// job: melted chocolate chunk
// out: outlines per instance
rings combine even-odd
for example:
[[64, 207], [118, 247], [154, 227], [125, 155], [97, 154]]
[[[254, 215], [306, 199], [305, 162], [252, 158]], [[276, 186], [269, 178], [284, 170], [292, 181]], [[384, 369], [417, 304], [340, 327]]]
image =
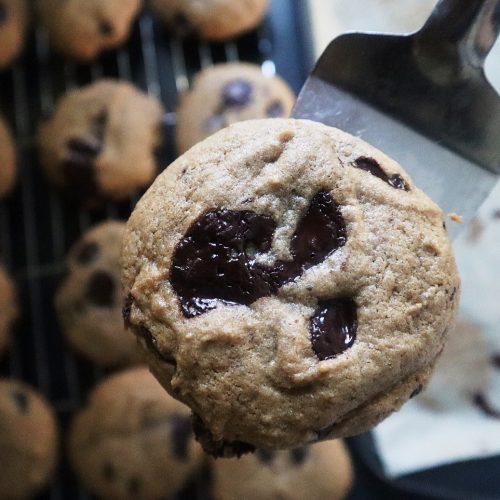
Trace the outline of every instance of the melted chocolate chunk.
[[283, 117], [285, 113], [285, 110], [282, 102], [280, 101], [274, 101], [274, 102], [270, 104], [266, 110], [266, 116], [270, 118], [274, 118]]
[[133, 476], [128, 480], [127, 485], [127, 490], [130, 495], [134, 497], [137, 495], [142, 487], [142, 481], [139, 477], [135, 476]]
[[11, 397], [15, 403], [18, 409], [22, 414], [26, 414], [28, 413], [29, 405], [29, 400], [27, 394], [19, 390], [14, 390], [16, 391], [11, 392]]
[[305, 447], [300, 447], [302, 448], [297, 448], [290, 451], [291, 460], [293, 464], [298, 465], [302, 465], [306, 460], [309, 454], [309, 450]]
[[134, 301], [132, 294], [128, 294], [124, 301], [122, 309], [122, 315], [124, 322], [124, 326], [125, 330], [128, 330], [130, 326], [130, 322], [131, 308]]
[[113, 27], [111, 23], [108, 21], [104, 20], [99, 23], [98, 28], [100, 34], [104, 36], [108, 36], [112, 34], [113, 32]]
[[411, 394], [409, 399], [412, 399], [421, 393], [423, 389], [423, 385], [421, 384], [419, 384], [414, 390]]
[[84, 242], [78, 249], [76, 255], [76, 259], [81, 265], [86, 265], [92, 262], [96, 259], [99, 254], [99, 248], [96, 242]]
[[276, 225], [271, 217], [249, 211], [211, 210], [194, 222], [175, 250], [171, 272], [171, 283], [180, 300], [182, 312], [187, 317], [194, 317], [215, 308], [220, 303], [231, 305], [249, 305], [259, 298], [276, 294], [280, 287], [300, 276], [304, 270], [320, 263], [331, 253], [347, 243], [347, 231], [340, 209], [327, 192], [319, 192], [313, 198], [306, 212], [300, 220], [291, 240], [292, 261], [277, 261], [271, 268], [256, 262], [255, 251], [249, 252], [250, 247], [262, 254], [270, 250]]
[[96, 306], [105, 307], [111, 307], [114, 303], [116, 287], [115, 280], [108, 273], [101, 271], [96, 271], [91, 276], [88, 282], [85, 295], [88, 301]]
[[257, 449], [256, 451], [256, 455], [259, 460], [263, 463], [267, 465], [271, 464], [274, 460], [276, 456], [276, 452], [275, 452], [271, 450], [261, 449]]
[[320, 302], [309, 323], [311, 344], [314, 352], [320, 361], [331, 359], [340, 354], [353, 345], [356, 336], [357, 326], [357, 311], [355, 302], [349, 298], [341, 298]]
[[202, 447], [205, 452], [215, 458], [224, 458], [239, 457], [247, 453], [252, 453], [255, 451], [255, 447], [251, 444], [239, 441], [232, 441], [230, 442], [222, 440], [215, 441], [211, 433], [206, 427], [200, 417], [193, 413], [192, 424], [195, 437]]
[[483, 393], [477, 393], [473, 395], [472, 402], [483, 414], [491, 418], [500, 419], [500, 410], [494, 408]]
[[247, 81], [239, 79], [241, 80], [233, 80], [227, 83], [223, 88], [222, 94], [223, 102], [225, 107], [243, 106], [249, 103], [252, 97], [253, 89], [251, 84]]
[[2, 2], [0, 2], [0, 25], [4, 23], [7, 19], [8, 17], [8, 10], [6, 5]]
[[382, 180], [394, 188], [409, 191], [409, 187], [407, 185], [405, 181], [399, 174], [387, 175], [376, 160], [372, 158], [365, 157], [361, 157], [355, 160], [355, 165], [356, 167], [369, 173]]
[[162, 361], [175, 366], [177, 365], [175, 358], [167, 356], [160, 351], [157, 345], [157, 342], [155, 338], [149, 330], [143, 326], [135, 327], [134, 326], [133, 330], [135, 334], [144, 340], [149, 351]]
[[180, 415], [174, 415], [172, 419], [171, 440], [172, 450], [175, 457], [182, 461], [187, 461], [189, 449], [189, 442], [193, 434], [191, 418]]
[[106, 462], [103, 466], [102, 470], [102, 474], [105, 480], [110, 481], [110, 482], [116, 479], [116, 471], [114, 467], [110, 462]]

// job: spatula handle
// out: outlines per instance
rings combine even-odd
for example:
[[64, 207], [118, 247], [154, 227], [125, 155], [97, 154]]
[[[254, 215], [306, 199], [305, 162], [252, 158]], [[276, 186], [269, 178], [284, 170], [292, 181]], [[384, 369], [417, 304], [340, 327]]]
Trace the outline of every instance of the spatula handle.
[[444, 56], [459, 57], [462, 65], [467, 65], [476, 68], [482, 68], [485, 59], [497, 39], [500, 28], [500, 0], [440, 0], [426, 23], [418, 35], [419, 46], [428, 50], [434, 50]]

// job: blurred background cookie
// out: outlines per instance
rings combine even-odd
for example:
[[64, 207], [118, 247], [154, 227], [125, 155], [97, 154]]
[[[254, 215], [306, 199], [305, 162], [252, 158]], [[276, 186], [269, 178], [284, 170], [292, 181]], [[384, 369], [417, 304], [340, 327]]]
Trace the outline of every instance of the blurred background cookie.
[[0, 115], [0, 199], [4, 198], [11, 190], [15, 182], [16, 176], [16, 153], [12, 136], [7, 124]]
[[0, 70], [7, 68], [18, 55], [23, 48], [26, 29], [27, 28], [28, 8], [26, 0], [0, 0]]
[[179, 153], [183, 153], [192, 146], [221, 129], [239, 121], [260, 118], [276, 118], [289, 116], [295, 101], [295, 96], [287, 83], [278, 76], [265, 75], [260, 66], [246, 63], [227, 63], [213, 66], [201, 71], [195, 78], [191, 90], [182, 96], [177, 112], [176, 142]]
[[136, 368], [114, 375], [97, 386], [90, 396], [87, 406], [76, 416], [72, 424], [69, 437], [69, 457], [77, 475], [88, 490], [99, 498], [120, 500], [127, 498], [146, 500], [156, 500], [174, 494], [182, 488], [190, 476], [198, 469], [202, 461], [202, 450], [192, 437], [190, 413], [186, 406], [170, 398], [146, 368]]
[[292, 450], [280, 451], [257, 450], [254, 454], [244, 456], [239, 459], [223, 459], [215, 461], [213, 471], [215, 500], [233, 500], [237, 499], [252, 500], [326, 500], [339, 500], [345, 498], [353, 482], [353, 471], [348, 453], [342, 441], [335, 440]]
[[196, 0], [149, 0], [150, 5], [154, 12], [158, 14], [172, 31], [180, 36], [195, 35], [205, 39], [214, 40], [220, 40], [229, 38], [250, 30], [258, 25], [266, 13], [268, 5], [268, 0], [247, 0], [243, 1], [225, 0], [206, 0], [202, 1]]
[[58, 434], [54, 413], [42, 396], [26, 385], [18, 381], [1, 379], [0, 384], [0, 455], [1, 459], [0, 474], [0, 498], [8, 500], [18, 500], [30, 498], [48, 483], [55, 468], [58, 454]]
[[10, 329], [12, 324], [18, 315], [18, 311], [15, 288], [11, 279], [1, 264], [0, 265], [0, 355], [8, 344]]
[[125, 198], [151, 182], [156, 172], [155, 149], [161, 141], [160, 126], [164, 111], [160, 102], [144, 94], [131, 84], [112, 80], [102, 80], [88, 86], [71, 91], [59, 100], [54, 115], [40, 126], [38, 142], [42, 165], [47, 175], [52, 182], [90, 207], [108, 199], [116, 200]]
[[116, 47], [128, 38], [132, 22], [140, 10], [142, 0], [74, 0], [70, 1], [52, 0], [38, 0], [37, 4], [40, 21], [48, 32], [51, 44], [55, 50], [65, 56], [81, 60], [89, 60], [95, 58], [104, 50]]
[[88, 231], [72, 248], [67, 259], [67, 272], [56, 294], [55, 301], [58, 316], [62, 330], [69, 344], [91, 361], [103, 366], [137, 363], [140, 359], [137, 343], [132, 333], [125, 330], [122, 317], [122, 298], [120, 284], [120, 270], [119, 263], [121, 247], [125, 224], [120, 222], [104, 222]]

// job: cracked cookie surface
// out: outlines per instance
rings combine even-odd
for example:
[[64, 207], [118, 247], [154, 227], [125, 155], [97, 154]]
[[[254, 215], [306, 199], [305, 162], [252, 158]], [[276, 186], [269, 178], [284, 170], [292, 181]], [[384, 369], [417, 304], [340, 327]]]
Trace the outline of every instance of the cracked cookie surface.
[[440, 208], [415, 186], [403, 168], [375, 148], [341, 131], [308, 121], [275, 119], [250, 121], [233, 125], [192, 148], [162, 173], [138, 204], [128, 223], [122, 255], [122, 279], [127, 300], [126, 318], [146, 352], [151, 369], [167, 390], [194, 410], [198, 440], [214, 455], [227, 456], [258, 448], [293, 448], [318, 440], [353, 435], [369, 429], [398, 408], [427, 381], [458, 307], [460, 281]]

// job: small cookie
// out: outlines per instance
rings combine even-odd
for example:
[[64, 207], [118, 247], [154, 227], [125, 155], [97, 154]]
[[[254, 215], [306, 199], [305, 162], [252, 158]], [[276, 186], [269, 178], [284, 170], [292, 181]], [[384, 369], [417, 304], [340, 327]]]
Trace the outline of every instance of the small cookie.
[[70, 92], [59, 100], [54, 116], [40, 126], [38, 141], [42, 164], [49, 179], [55, 184], [91, 207], [106, 199], [116, 200], [125, 198], [137, 190], [148, 185], [156, 174], [155, 149], [160, 142], [160, 128], [164, 110], [158, 101], [145, 95], [129, 83], [107, 80], [101, 81]]
[[12, 189], [14, 185], [16, 177], [16, 153], [13, 138], [6, 122], [0, 116], [0, 199], [4, 198]]
[[0, 264], [0, 355], [9, 342], [9, 333], [12, 325], [18, 315], [18, 311], [15, 287], [11, 279], [7, 274], [4, 268]]
[[268, 0], [246, 0], [242, 1], [226, 0], [205, 0], [201, 2], [197, 0], [149, 0], [150, 6], [164, 21], [171, 30], [179, 36], [190, 35], [194, 34], [202, 38], [210, 40], [221, 40], [233, 37], [256, 27], [261, 21], [266, 13], [268, 6]]
[[0, 71], [8, 67], [19, 54], [23, 48], [28, 19], [27, 0], [0, 0]]
[[146, 368], [135, 368], [112, 376], [97, 386], [91, 394], [87, 406], [74, 418], [69, 435], [69, 457], [76, 474], [91, 493], [102, 499], [120, 499], [131, 498], [145, 500], [156, 500], [177, 493], [201, 464], [203, 454], [201, 449], [195, 442], [192, 436], [190, 414], [188, 408], [169, 397]]
[[137, 205], [128, 222], [122, 255], [124, 293], [128, 296], [125, 316], [140, 340], [153, 372], [172, 395], [189, 405], [198, 417], [195, 431], [207, 452], [221, 456], [240, 453], [255, 447], [268, 449], [295, 448], [314, 441], [359, 434], [377, 424], [407, 401], [416, 388], [426, 384], [458, 307], [460, 281], [441, 209], [419, 190], [399, 164], [358, 138], [318, 123], [302, 120], [269, 119], [242, 122], [228, 127], [193, 147], [162, 173]]
[[252, 500], [326, 500], [341, 500], [346, 496], [351, 487], [353, 479], [353, 469], [347, 450], [341, 441], [335, 440], [286, 451], [276, 451], [258, 450], [253, 454], [236, 459], [216, 460], [213, 466], [214, 488], [214, 500], [233, 500], [237, 499]]
[[277, 76], [267, 76], [263, 74], [260, 66], [244, 63], [229, 63], [212, 66], [202, 71], [195, 78], [192, 89], [183, 96], [177, 111], [177, 127], [176, 132], [177, 148], [181, 154], [197, 143], [221, 129], [239, 121], [262, 118], [285, 118], [289, 116], [295, 101], [295, 97], [292, 91], [284, 80]]
[[38, 0], [38, 11], [41, 24], [47, 29], [51, 44], [57, 52], [68, 57], [86, 61], [96, 58], [99, 54], [105, 50], [117, 47], [128, 38], [133, 20], [138, 14], [141, 7], [141, 0]]
[[140, 352], [135, 338], [129, 331], [125, 331], [121, 312], [122, 300], [120, 281], [120, 251], [125, 228], [125, 224], [120, 222], [105, 222], [89, 230], [72, 248], [67, 259], [67, 272], [56, 294], [55, 305], [62, 330], [69, 344], [87, 358], [99, 365], [110, 366], [137, 363], [141, 360]]
[[26, 385], [18, 381], [2, 379], [0, 383], [0, 455], [1, 459], [0, 476], [0, 499], [21, 500], [31, 497], [47, 485], [55, 469], [58, 451], [58, 434], [55, 416], [52, 410], [42, 396]]

